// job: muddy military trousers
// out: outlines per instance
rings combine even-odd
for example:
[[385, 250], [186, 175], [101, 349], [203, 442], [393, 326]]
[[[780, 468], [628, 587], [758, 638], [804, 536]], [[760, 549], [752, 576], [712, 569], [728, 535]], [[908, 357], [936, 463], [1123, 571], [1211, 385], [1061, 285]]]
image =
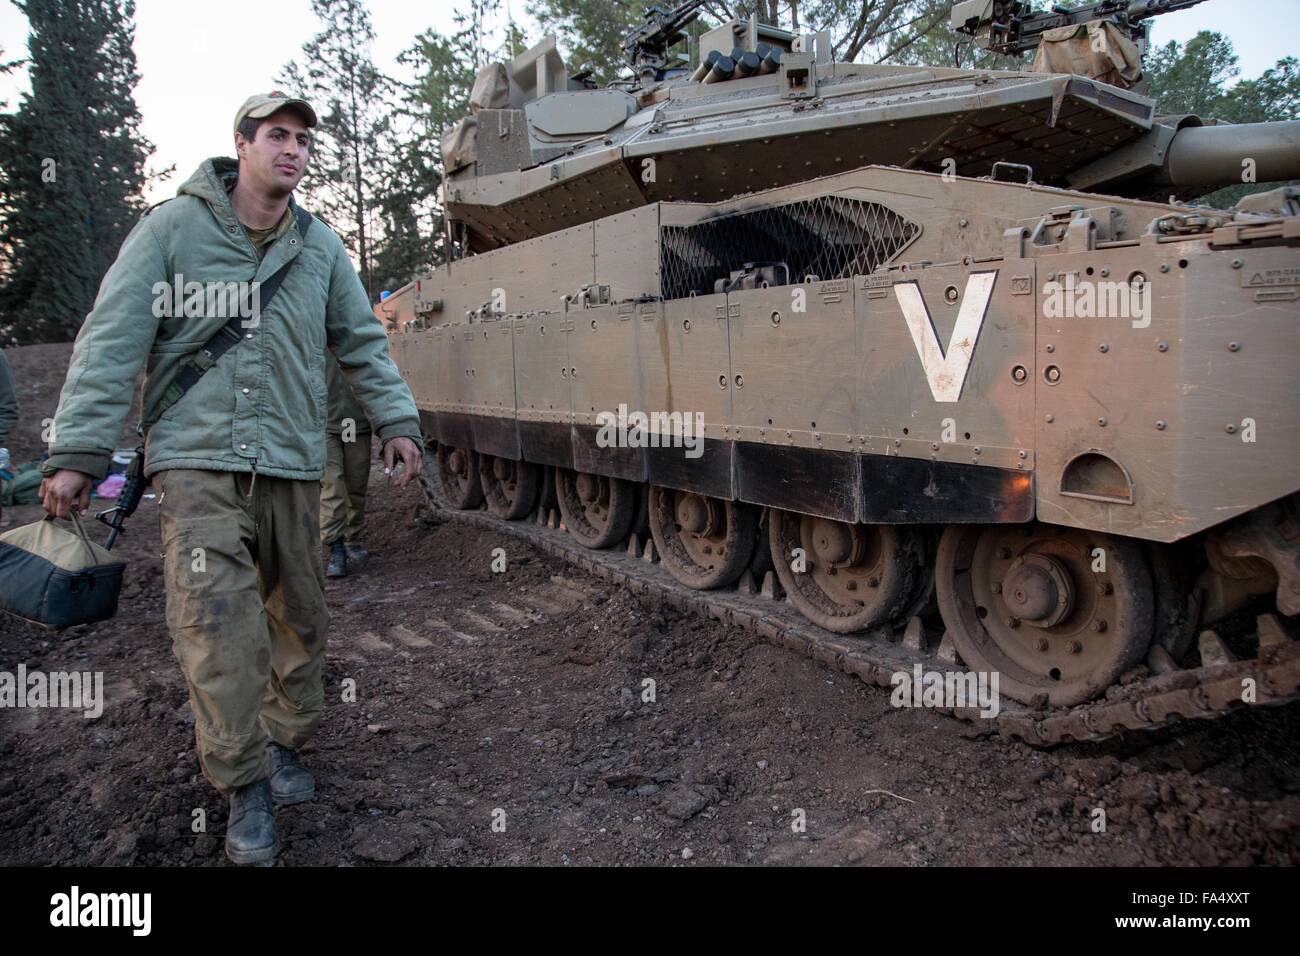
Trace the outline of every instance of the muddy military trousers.
[[328, 620], [318, 539], [319, 482], [206, 470], [177, 469], [152, 476], [158, 494], [166, 592], [166, 618], [175, 653], [186, 678], [195, 718], [198, 758], [206, 778], [223, 793], [269, 776], [268, 737], [287, 747], [299, 749], [317, 730], [323, 702], [322, 672]]
[[367, 487], [369, 479], [372, 448], [371, 432], [357, 432], [353, 441], [343, 441], [339, 434], [326, 433], [326, 467], [321, 481], [320, 518], [321, 544], [328, 546], [342, 538], [347, 545], [360, 545], [363, 530]]

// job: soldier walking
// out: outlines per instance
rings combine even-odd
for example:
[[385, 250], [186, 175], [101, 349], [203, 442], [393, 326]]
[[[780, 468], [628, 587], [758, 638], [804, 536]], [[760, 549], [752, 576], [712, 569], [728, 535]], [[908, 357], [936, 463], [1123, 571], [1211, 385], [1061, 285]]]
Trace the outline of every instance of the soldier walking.
[[332, 352], [382, 442], [386, 474], [402, 462], [401, 488], [420, 473], [419, 419], [410, 392], [389, 358], [386, 339], [339, 236], [296, 204], [291, 195], [306, 170], [316, 113], [308, 102], [275, 93], [250, 97], [236, 113], [234, 141], [238, 159], [208, 159], [171, 199], [144, 216], [125, 241], [79, 334], [56, 416], [41, 494], [46, 511], [61, 518], [88, 506], [92, 482], [104, 476], [131, 401], [135, 378], [148, 362], [144, 400], [145, 466], [158, 494], [169, 629], [194, 708], [198, 758], [206, 778], [231, 800], [225, 851], [235, 863], [265, 862], [279, 851], [273, 806], [312, 799], [316, 785], [296, 755], [317, 729], [324, 697], [321, 674], [328, 620], [319, 547], [319, 482], [325, 466], [325, 350]]
[[326, 463], [321, 485], [320, 519], [321, 543], [327, 550], [326, 577], [344, 577], [351, 567], [359, 566], [370, 556], [361, 542], [364, 525], [366, 496], [371, 464], [372, 430], [363, 408], [357, 400], [332, 355], [327, 361], [328, 415], [326, 430]]

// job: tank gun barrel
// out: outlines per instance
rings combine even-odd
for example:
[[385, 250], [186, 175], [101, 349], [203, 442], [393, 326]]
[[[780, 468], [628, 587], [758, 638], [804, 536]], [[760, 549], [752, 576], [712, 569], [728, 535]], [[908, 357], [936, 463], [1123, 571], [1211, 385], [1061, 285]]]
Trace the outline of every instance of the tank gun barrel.
[[1177, 132], [1169, 146], [1162, 169], [1155, 178], [1157, 183], [1183, 187], [1220, 186], [1241, 183], [1247, 162], [1254, 182], [1274, 182], [1300, 178], [1300, 120], [1276, 122], [1185, 127]]
[[1275, 182], [1300, 179], [1300, 120], [1274, 122], [1206, 125], [1185, 125], [1179, 130], [1160, 123], [1142, 138], [1070, 172], [1066, 178], [1074, 189], [1107, 191], [1137, 187], [1137, 194], [1161, 194], [1174, 189], [1197, 195], [1215, 188], [1247, 182]]
[[1046, 11], [1031, 11], [1029, 0], [966, 0], [953, 5], [951, 23], [954, 30], [972, 37], [982, 46], [992, 52], [1005, 55], [1021, 54], [1036, 48], [1046, 31], [1102, 19], [1111, 20], [1135, 41], [1145, 36], [1144, 20], [1193, 6], [1205, 0], [1104, 0], [1068, 9], [1057, 5]]

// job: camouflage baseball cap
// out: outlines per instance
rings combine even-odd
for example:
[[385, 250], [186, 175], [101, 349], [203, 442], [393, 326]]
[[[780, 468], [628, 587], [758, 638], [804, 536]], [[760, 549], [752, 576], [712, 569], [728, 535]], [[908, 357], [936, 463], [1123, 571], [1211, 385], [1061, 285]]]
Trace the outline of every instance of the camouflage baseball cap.
[[237, 132], [240, 123], [246, 118], [262, 119], [283, 108], [290, 107], [298, 109], [303, 115], [309, 128], [317, 125], [317, 115], [310, 103], [304, 99], [292, 97], [280, 91], [274, 91], [267, 94], [256, 94], [248, 98], [239, 109], [235, 117], [234, 128]]

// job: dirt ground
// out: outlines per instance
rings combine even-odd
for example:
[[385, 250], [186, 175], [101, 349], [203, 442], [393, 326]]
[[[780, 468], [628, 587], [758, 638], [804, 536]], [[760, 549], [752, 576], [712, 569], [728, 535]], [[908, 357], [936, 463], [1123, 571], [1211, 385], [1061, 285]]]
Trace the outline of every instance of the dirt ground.
[[[655, 607], [510, 538], [432, 517], [414, 486], [398, 493], [374, 473], [367, 540], [376, 554], [365, 568], [327, 588], [332, 619], [323, 728], [303, 756], [319, 783], [316, 802], [281, 810], [282, 865], [449, 864], [745, 864], [1040, 865], [1295, 864], [1300, 856], [1300, 707], [1252, 711], [1119, 741], [1042, 751], [1005, 741], [963, 737], [963, 724], [931, 712], [891, 708], [888, 694], [738, 630]], [[193, 751], [193, 719], [167, 634], [155, 505], [144, 502], [120, 548], [131, 562], [118, 618], [56, 635], [8, 618], [0, 619], [0, 669], [102, 671], [107, 702], [96, 720], [68, 710], [0, 709], [0, 864], [223, 864], [224, 802], [200, 775]], [[11, 350], [24, 416], [52, 414], [66, 361], [66, 346]], [[6, 509], [4, 530], [37, 518], [39, 508]], [[496, 547], [506, 549], [507, 571], [490, 569]], [[198, 808], [206, 813], [206, 833], [191, 830]], [[1105, 832], [1092, 832], [1097, 807], [1105, 811]], [[642, 700], [646, 679], [654, 681], [655, 701]]]

